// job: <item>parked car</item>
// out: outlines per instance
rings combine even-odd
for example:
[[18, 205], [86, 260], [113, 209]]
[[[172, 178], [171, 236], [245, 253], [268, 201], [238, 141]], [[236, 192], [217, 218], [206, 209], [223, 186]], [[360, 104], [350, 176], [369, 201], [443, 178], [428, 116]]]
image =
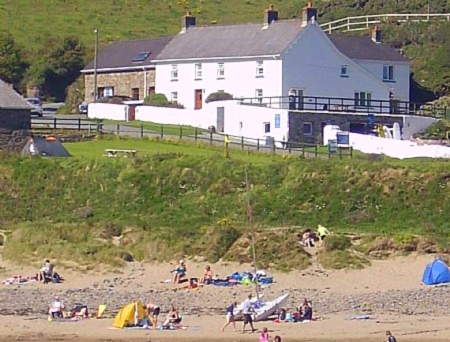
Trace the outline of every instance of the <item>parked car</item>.
[[86, 114], [88, 114], [88, 103], [84, 101], [84, 102], [81, 103], [78, 108], [80, 114], [88, 115]]
[[27, 101], [34, 106], [34, 108], [31, 112], [32, 115], [37, 115], [38, 117], [42, 117], [43, 115], [43, 110], [41, 100], [38, 98], [26, 98], [26, 102]]

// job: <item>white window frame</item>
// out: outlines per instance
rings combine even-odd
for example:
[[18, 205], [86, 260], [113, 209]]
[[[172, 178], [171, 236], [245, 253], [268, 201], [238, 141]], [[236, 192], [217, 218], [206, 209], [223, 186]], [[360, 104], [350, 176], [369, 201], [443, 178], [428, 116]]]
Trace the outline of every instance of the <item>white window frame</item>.
[[218, 63], [217, 75], [217, 79], [224, 79], [225, 77], [225, 68], [224, 63]]
[[[355, 91], [354, 94], [354, 105], [356, 108], [367, 107], [371, 107], [372, 95], [372, 93], [368, 91]], [[364, 94], [364, 96], [360, 96], [363, 94]]]
[[264, 62], [262, 61], [257, 61], [256, 64], [256, 77], [264, 77]]
[[348, 66], [349, 65], [341, 65], [341, 72], [340, 76], [344, 78], [345, 78], [349, 77]]
[[196, 63], [195, 66], [195, 80], [201, 80], [202, 78], [202, 64], [200, 63]]
[[171, 102], [178, 102], [178, 92], [174, 91], [175, 92], [171, 92]]
[[263, 89], [256, 89], [255, 92], [255, 97], [260, 104], [262, 103], [263, 93]]
[[178, 81], [178, 65], [174, 64], [176, 65], [172, 65], [171, 76], [171, 80], [174, 81]]
[[[308, 136], [312, 136], [313, 134], [313, 123], [311, 122], [303, 122], [303, 135]], [[305, 132], [305, 126], [309, 126], [310, 128], [310, 132], [308, 133]]]
[[394, 65], [383, 65], [383, 81], [394, 81], [395, 79], [395, 72]]

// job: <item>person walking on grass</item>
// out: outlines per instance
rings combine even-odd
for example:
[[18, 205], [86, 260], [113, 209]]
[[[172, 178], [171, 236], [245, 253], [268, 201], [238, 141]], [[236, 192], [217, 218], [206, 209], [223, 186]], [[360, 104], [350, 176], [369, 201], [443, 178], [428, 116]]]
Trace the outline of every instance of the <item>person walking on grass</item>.
[[397, 342], [396, 338], [394, 337], [390, 331], [386, 331], [387, 341], [388, 342]]
[[236, 323], [234, 315], [234, 311], [237, 305], [236, 301], [235, 303], [233, 303], [227, 308], [226, 313], [226, 323], [222, 326], [221, 331], [224, 332], [225, 328], [232, 323], [233, 323], [234, 331], [236, 331]]
[[244, 318], [242, 332], [244, 334], [246, 325], [249, 324], [253, 332], [257, 331], [256, 330], [253, 325], [253, 320], [252, 315], [255, 311], [252, 305], [251, 298], [252, 300], [252, 296], [253, 295], [249, 294], [247, 299], [243, 302], [243, 320]]

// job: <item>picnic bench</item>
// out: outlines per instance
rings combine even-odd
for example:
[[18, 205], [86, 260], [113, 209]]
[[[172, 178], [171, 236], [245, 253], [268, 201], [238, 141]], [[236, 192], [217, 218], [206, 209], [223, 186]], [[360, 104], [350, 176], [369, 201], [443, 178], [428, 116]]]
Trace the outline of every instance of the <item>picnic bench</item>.
[[137, 151], [136, 150], [122, 149], [105, 149], [105, 156], [110, 157], [116, 157], [120, 156], [131, 157], [134, 159], [136, 156]]

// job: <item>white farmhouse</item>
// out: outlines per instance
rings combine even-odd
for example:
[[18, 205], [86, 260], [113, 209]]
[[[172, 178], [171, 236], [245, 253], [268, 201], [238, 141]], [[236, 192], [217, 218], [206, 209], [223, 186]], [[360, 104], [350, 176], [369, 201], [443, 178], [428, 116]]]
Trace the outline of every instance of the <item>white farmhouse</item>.
[[209, 94], [222, 91], [232, 94], [236, 98], [255, 98], [257, 102], [274, 101], [295, 93], [298, 98], [311, 97], [345, 98], [353, 100], [355, 107], [370, 106], [373, 100], [388, 101], [394, 99], [401, 101], [409, 101], [410, 63], [407, 59], [393, 49], [381, 43], [381, 31], [376, 27], [372, 32], [372, 37], [354, 37], [342, 35], [327, 35], [316, 22], [317, 12], [310, 2], [304, 9], [300, 19], [288, 20], [278, 20], [278, 13], [271, 5], [265, 12], [263, 24], [251, 24], [199, 27], [194, 17], [188, 13], [183, 19], [183, 27], [180, 33], [172, 39], [155, 59], [156, 69], [156, 92], [165, 94], [169, 100], [178, 102], [189, 109], [202, 109]]

